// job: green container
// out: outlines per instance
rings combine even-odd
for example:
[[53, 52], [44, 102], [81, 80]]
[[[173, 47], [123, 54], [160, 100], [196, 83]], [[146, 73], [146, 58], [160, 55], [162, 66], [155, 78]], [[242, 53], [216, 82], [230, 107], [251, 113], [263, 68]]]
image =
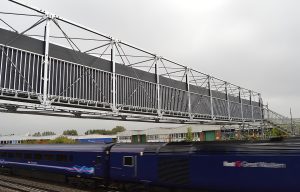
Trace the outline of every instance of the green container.
[[216, 140], [216, 136], [215, 131], [205, 131], [205, 141], [215, 141]]
[[146, 135], [140, 135], [140, 143], [146, 143], [147, 142]]
[[146, 143], [147, 142], [146, 137], [146, 135], [132, 135], [132, 143]]
[[132, 135], [132, 143], [138, 143], [139, 141], [139, 137], [138, 139], [139, 135]]

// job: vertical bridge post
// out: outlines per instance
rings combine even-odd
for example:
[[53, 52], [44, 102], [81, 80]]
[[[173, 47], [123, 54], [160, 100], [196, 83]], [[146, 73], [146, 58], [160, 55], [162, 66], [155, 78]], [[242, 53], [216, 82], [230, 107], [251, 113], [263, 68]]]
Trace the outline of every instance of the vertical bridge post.
[[228, 91], [228, 84], [229, 83], [225, 82], [225, 92], [226, 96], [227, 106], [228, 120], [231, 121], [231, 116], [230, 105], [230, 101]]
[[49, 97], [48, 88], [48, 84], [49, 80], [48, 75], [49, 55], [49, 45], [50, 27], [50, 23], [51, 19], [52, 19], [50, 14], [45, 14], [45, 15], [47, 18], [45, 28], [45, 34], [44, 39], [45, 37], [44, 44], [45, 42], [44, 59], [44, 67], [43, 90], [43, 105], [47, 105], [49, 104], [48, 95]]
[[261, 115], [260, 119], [261, 117], [261, 121], [263, 121], [265, 117], [264, 116], [263, 102], [262, 99], [260, 92], [258, 95], [259, 97], [259, 106]]
[[211, 87], [211, 76], [208, 76], [208, 85], [209, 91], [210, 101], [211, 115], [211, 119], [214, 120], [214, 112], [213, 103], [213, 99]]
[[116, 112], [117, 111], [116, 102], [116, 72], [115, 55], [115, 51], [116, 41], [112, 39], [111, 42], [111, 63], [112, 79], [112, 86], [111, 90], [112, 98], [112, 104], [111, 108], [113, 112]]
[[253, 93], [250, 89], [249, 91], [250, 97], [249, 97], [251, 109], [251, 116], [253, 123], [255, 121], [254, 118], [254, 114], [253, 109], [254, 111], [253, 103], [252, 98], [253, 100], [252, 96], [253, 94], [251, 93]]
[[192, 121], [193, 118], [192, 113], [191, 99], [190, 86], [190, 82], [189, 77], [190, 69], [186, 67], [185, 71], [186, 81], [186, 90], [188, 94], [188, 109], [189, 117]]
[[241, 89], [243, 88], [239, 87], [238, 90], [239, 88], [239, 97], [241, 109], [241, 114], [242, 122], [244, 122], [243, 106], [243, 102]]
[[157, 107], [157, 111], [158, 117], [161, 117], [162, 116], [161, 109], [160, 93], [160, 81], [158, 69], [158, 62], [160, 59], [157, 55], [155, 58], [155, 75], [156, 79], [155, 77], [156, 83], [155, 81], [156, 85], [156, 91]]

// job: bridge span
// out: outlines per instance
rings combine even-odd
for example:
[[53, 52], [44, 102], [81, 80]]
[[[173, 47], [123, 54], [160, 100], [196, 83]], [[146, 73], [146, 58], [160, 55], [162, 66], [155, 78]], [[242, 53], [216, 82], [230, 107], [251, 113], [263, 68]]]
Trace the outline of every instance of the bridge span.
[[[163, 122], [210, 123], [240, 124], [247, 123], [264, 123], [267, 119], [271, 120], [270, 115], [271, 111], [264, 107], [261, 94], [201, 72], [163, 57], [114, 38], [59, 16], [22, 3], [15, 0], [9, 0], [16, 6], [23, 10], [19, 12], [12, 10], [0, 10], [0, 109], [4, 112], [10, 112], [81, 117]], [[16, 21], [23, 21], [17, 25]]]

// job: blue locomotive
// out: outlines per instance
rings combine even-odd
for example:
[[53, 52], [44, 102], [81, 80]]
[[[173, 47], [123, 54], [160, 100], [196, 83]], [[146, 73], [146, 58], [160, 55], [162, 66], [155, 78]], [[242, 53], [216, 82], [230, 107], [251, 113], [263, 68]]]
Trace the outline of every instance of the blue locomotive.
[[0, 147], [0, 159], [1, 171], [18, 175], [58, 181], [74, 183], [79, 180], [87, 184], [119, 185], [130, 191], [154, 191], [158, 188], [167, 190], [188, 191], [197, 191], [201, 190], [214, 191], [252, 191], [279, 191], [300, 192], [298, 181], [300, 177], [300, 143], [298, 139], [289, 140], [272, 142], [215, 142], [179, 143], [133, 144], [86, 144], [64, 145], [4, 145]]

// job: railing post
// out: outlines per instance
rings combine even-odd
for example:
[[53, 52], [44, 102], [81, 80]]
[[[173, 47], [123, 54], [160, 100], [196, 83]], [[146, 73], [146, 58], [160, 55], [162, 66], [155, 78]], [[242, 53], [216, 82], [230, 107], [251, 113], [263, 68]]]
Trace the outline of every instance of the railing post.
[[226, 95], [227, 107], [228, 116], [228, 120], [231, 121], [231, 116], [230, 105], [230, 101], [228, 91], [228, 84], [229, 83], [225, 82], [225, 91]]
[[115, 50], [116, 42], [115, 40], [111, 40], [111, 63], [112, 79], [112, 91], [111, 89], [112, 95], [112, 107], [111, 107], [113, 112], [116, 112], [117, 111], [116, 100], [116, 72], [115, 55]]
[[210, 98], [211, 112], [211, 119], [214, 120], [214, 112], [213, 103], [213, 99], [211, 87], [211, 76], [208, 76], [208, 82], [209, 94]]
[[193, 119], [192, 115], [191, 100], [190, 85], [189, 81], [189, 77], [190, 69], [186, 67], [185, 71], [186, 79], [186, 90], [188, 94], [188, 108], [189, 118], [192, 119]]
[[160, 91], [160, 81], [158, 69], [158, 62], [160, 59], [157, 55], [155, 58], [155, 75], [156, 79], [155, 77], [156, 83], [156, 89], [157, 95], [156, 93], [157, 101], [157, 111], [158, 117], [161, 117], [162, 116], [161, 109]]
[[50, 23], [51, 19], [52, 19], [50, 15], [44, 15], [47, 17], [46, 21], [45, 30], [45, 34], [44, 39], [45, 37], [44, 44], [45, 42], [44, 59], [44, 66], [43, 89], [43, 105], [49, 105], [50, 103], [48, 97], [49, 93], [48, 92], [48, 85], [49, 79], [48, 74], [49, 56], [49, 45], [50, 27]]

